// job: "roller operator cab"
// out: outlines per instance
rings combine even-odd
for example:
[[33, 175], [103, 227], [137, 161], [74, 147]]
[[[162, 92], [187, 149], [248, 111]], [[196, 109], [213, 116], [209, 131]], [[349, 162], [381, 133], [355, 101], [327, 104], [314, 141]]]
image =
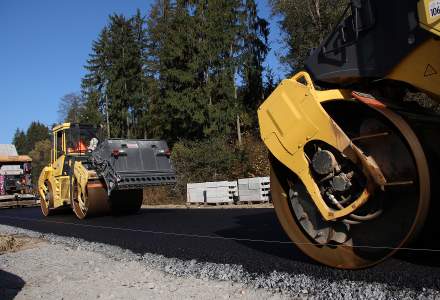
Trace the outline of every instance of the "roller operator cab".
[[53, 146], [51, 154], [51, 164], [43, 169], [39, 178], [38, 185], [41, 201], [41, 208], [44, 215], [48, 216], [51, 212], [64, 208], [71, 208], [78, 218], [82, 219], [88, 216], [112, 213], [133, 213], [139, 210], [142, 204], [144, 187], [175, 184], [176, 178], [170, 159], [170, 152], [166, 142], [162, 140], [108, 139], [99, 139], [95, 127], [86, 125], [66, 123], [53, 128]]
[[437, 194], [437, 171], [440, 154], [439, 143], [433, 143], [438, 137], [440, 118], [437, 114], [410, 101], [420, 99], [431, 103], [440, 102], [440, 13], [440, 0], [352, 0], [349, 4], [341, 20], [318, 48], [314, 50], [306, 62], [305, 70], [282, 82], [261, 106], [258, 111], [261, 137], [270, 152], [272, 196], [279, 221], [292, 241], [311, 258], [329, 266], [348, 269], [364, 268], [378, 263], [415, 239], [424, 230], [438, 230], [438, 226], [431, 226], [429, 214], [436, 210], [436, 204], [433, 200]]

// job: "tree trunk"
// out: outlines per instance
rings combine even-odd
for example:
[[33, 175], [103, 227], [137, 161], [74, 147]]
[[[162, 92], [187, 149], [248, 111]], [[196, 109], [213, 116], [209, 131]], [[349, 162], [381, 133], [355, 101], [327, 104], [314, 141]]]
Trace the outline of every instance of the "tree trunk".
[[237, 113], [237, 118], [236, 122], [237, 130], [238, 144], [241, 149], [242, 143], [241, 131], [240, 124], [240, 119], [238, 114]]
[[106, 119], [107, 133], [107, 137], [110, 138], [110, 133], [109, 116], [109, 107], [107, 94], [105, 94], [106, 110]]

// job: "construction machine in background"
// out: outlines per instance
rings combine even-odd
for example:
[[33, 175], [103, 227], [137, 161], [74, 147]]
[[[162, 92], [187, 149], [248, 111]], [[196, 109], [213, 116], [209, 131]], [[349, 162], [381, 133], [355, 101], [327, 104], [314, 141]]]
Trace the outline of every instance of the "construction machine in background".
[[36, 205], [36, 198], [33, 193], [33, 189], [31, 181], [31, 172], [32, 168], [31, 165], [32, 159], [26, 155], [18, 155], [17, 151], [14, 145], [10, 144], [0, 144], [0, 207], [10, 207], [19, 206]]
[[[317, 49], [313, 50], [305, 65], [305, 70], [282, 82], [261, 106], [258, 111], [261, 137], [270, 151], [272, 198], [279, 221], [291, 240], [307, 255], [319, 262], [336, 268], [355, 269], [371, 266], [385, 259], [427, 231], [433, 231], [433, 238], [439, 233], [438, 226], [432, 225], [438, 211], [438, 171], [440, 156], [439, 132], [440, 128], [440, 116], [431, 108], [440, 103], [440, 0], [351, 0], [340, 21]], [[413, 100], [425, 101], [424, 108]]]
[[53, 128], [53, 148], [51, 154], [51, 164], [43, 169], [39, 177], [38, 188], [41, 199], [41, 207], [43, 215], [47, 216], [56, 211], [65, 208], [71, 208], [79, 219], [97, 215], [135, 213], [141, 208], [143, 197], [143, 188], [147, 187], [174, 184], [176, 180], [175, 172], [170, 161], [170, 152], [166, 142], [162, 140], [108, 139], [99, 140], [96, 127], [80, 124], [64, 123]]

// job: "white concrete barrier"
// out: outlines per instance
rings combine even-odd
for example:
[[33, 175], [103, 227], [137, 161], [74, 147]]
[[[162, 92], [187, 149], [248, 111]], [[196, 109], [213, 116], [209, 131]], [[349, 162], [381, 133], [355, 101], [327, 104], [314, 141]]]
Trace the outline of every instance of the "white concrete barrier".
[[207, 183], [188, 183], [187, 186], [187, 203], [203, 203], [205, 202], [206, 184]]
[[187, 184], [187, 203], [233, 203], [234, 197], [238, 197], [238, 189], [236, 181], [220, 181], [218, 182], [190, 183]]
[[238, 179], [238, 194], [240, 202], [251, 202], [255, 201], [264, 202], [268, 202], [270, 199], [270, 177], [256, 177], [254, 178], [246, 178]]

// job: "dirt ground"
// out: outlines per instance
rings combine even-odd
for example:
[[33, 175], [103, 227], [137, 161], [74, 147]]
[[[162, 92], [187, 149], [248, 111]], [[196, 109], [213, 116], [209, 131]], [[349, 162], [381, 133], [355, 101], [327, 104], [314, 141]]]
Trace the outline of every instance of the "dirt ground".
[[0, 234], [0, 255], [9, 252], [15, 252], [21, 250], [28, 249], [34, 247], [38, 244], [43, 242], [42, 240], [18, 235], [4, 235]]

